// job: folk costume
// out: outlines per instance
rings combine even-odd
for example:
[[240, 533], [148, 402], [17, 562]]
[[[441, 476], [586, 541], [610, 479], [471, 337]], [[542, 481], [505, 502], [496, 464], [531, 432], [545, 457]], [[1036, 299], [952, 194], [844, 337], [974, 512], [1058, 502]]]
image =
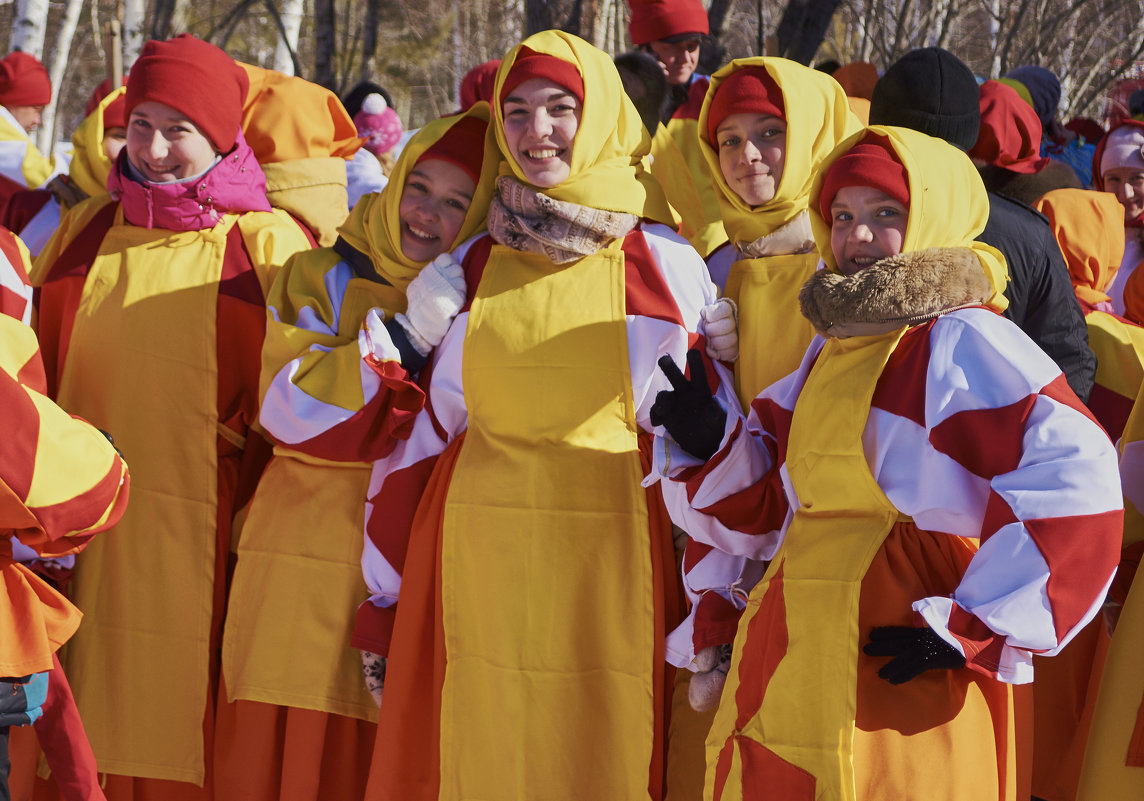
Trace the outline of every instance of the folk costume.
[[0, 60], [0, 175], [29, 188], [39, 187], [56, 175], [68, 171], [67, 158], [44, 156], [38, 149], [32, 139], [8, 109], [8, 106], [45, 106], [51, 102], [52, 90], [48, 72], [41, 62], [32, 55], [19, 51], [15, 51]]
[[508, 153], [501, 102], [519, 60], [583, 96], [582, 114], [571, 149], [570, 176], [554, 187], [535, 189], [512, 158], [502, 165], [488, 231], [454, 253], [465, 269], [469, 300], [432, 357], [427, 403], [410, 436], [374, 468], [363, 566], [376, 608], [396, 607], [368, 799], [507, 799], [662, 798], [669, 677], [662, 659], [663, 637], [679, 614], [670, 527], [654, 492], [638, 486], [648, 464], [640, 445], [654, 393], [667, 384], [648, 365], [663, 350], [679, 355], [697, 341], [700, 309], [716, 300], [698, 253], [660, 221], [668, 220], [666, 201], [641, 164], [649, 141], [609, 57], [575, 37], [551, 30], [531, 37], [509, 53], [498, 70], [494, 122], [501, 151]]
[[[1105, 184], [1105, 171], [1116, 168], [1129, 167], [1144, 172], [1144, 122], [1128, 119], [1113, 129], [1097, 144], [1093, 159], [1093, 187], [1098, 191], [1109, 191]], [[1137, 215], [1134, 219], [1124, 219], [1124, 233], [1125, 247], [1120, 267], [1107, 289], [1114, 313], [1125, 315], [1124, 289], [1129, 279], [1144, 259], [1144, 215]]]
[[[909, 216], [901, 252], [849, 276], [836, 274], [820, 176], [813, 192], [812, 221], [826, 267], [806, 282], [801, 307], [820, 332], [797, 371], [756, 398], [747, 421], [730, 411], [717, 453], [703, 464], [662, 458], [675, 443], [656, 440], [657, 471], [686, 486], [687, 504], [669, 507], [674, 521], [715, 553], [728, 554], [729, 574], [704, 576], [708, 589], [734, 582], [735, 555], [771, 560], [766, 575], [752, 591], [736, 639], [731, 668], [708, 743], [707, 799], [903, 799], [1016, 799], [1012, 684], [1032, 680], [1032, 654], [1054, 655], [1094, 616], [1113, 577], [1123, 516], [1112, 444], [1072, 393], [1056, 365], [995, 310], [1003, 307], [1004, 264], [995, 250], [973, 241], [989, 214], [986, 193], [969, 159], [943, 142], [905, 129], [875, 126], [842, 143], [824, 166], [824, 173], [858, 146], [882, 149], [886, 167], [899, 163], [909, 191]], [[897, 626], [965, 668], [923, 671], [901, 684], [891, 684], [878, 674], [891, 665], [865, 652], [874, 630]]]
[[[359, 653], [349, 642], [361, 593], [361, 544], [371, 462], [389, 453], [398, 438], [406, 435], [425, 397], [402, 364], [401, 355], [380, 321], [405, 311], [405, 289], [425, 264], [408, 259], [401, 250], [398, 209], [407, 176], [420, 160], [448, 149], [450, 158], [471, 162], [480, 185], [455, 246], [483, 226], [499, 155], [490, 135], [486, 146], [488, 106], [483, 103], [466, 115], [432, 122], [410, 141], [396, 165], [394, 183], [380, 194], [366, 199], [345, 224], [336, 246], [298, 253], [288, 261], [268, 295], [269, 322], [263, 352], [261, 424], [274, 443], [274, 453], [257, 487], [240, 536], [223, 643], [223, 676], [231, 706], [219, 714], [218, 769], [228, 771], [224, 784], [243, 798], [361, 798], [376, 734], [377, 706], [364, 688]], [[226, 756], [237, 745], [254, 739], [266, 743], [263, 760], [251, 762]]]
[[[849, 108], [842, 87], [830, 76], [787, 59], [758, 57], [737, 60], [716, 72], [699, 116], [700, 148], [714, 183], [724, 224], [731, 240], [707, 259], [713, 279], [739, 307], [740, 355], [735, 365], [736, 388], [743, 405], [749, 404], [764, 388], [796, 369], [814, 334], [809, 322], [797, 312], [798, 290], [816, 269], [818, 260], [807, 209], [811, 185], [823, 161], [837, 143], [861, 127]], [[766, 104], [787, 122], [785, 162], [774, 199], [759, 207], [751, 207], [730, 188], [720, 168], [716, 128], [727, 115], [762, 108]]]
[[210, 760], [221, 629], [234, 516], [247, 501], [269, 451], [256, 430], [259, 356], [265, 325], [265, 295], [276, 272], [291, 254], [311, 246], [299, 224], [267, 203], [264, 177], [238, 128], [247, 77], [227, 55], [213, 46], [185, 35], [166, 42], [148, 41], [130, 74], [126, 113], [143, 100], [165, 103], [190, 118], [221, 156], [214, 166], [188, 182], [152, 183], [141, 179], [122, 151], [107, 182], [111, 198], [92, 198], [75, 207], [35, 264], [32, 280], [40, 289], [39, 320], [49, 388], [60, 404], [114, 434], [118, 445], [133, 463], [133, 504], [110, 537], [96, 542], [77, 564], [73, 596], [89, 619], [66, 653], [78, 703], [102, 771], [108, 772], [107, 797], [210, 798]]

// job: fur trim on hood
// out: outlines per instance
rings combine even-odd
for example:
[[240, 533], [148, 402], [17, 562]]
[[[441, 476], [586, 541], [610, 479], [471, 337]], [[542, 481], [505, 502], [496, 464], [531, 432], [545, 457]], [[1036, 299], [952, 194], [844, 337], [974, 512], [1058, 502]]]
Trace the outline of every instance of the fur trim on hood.
[[981, 305], [993, 295], [993, 289], [975, 253], [967, 248], [933, 248], [897, 255], [881, 260], [850, 277], [820, 269], [804, 284], [799, 297], [802, 313], [821, 335], [840, 338], [880, 334], [905, 326], [912, 326], [957, 309]]

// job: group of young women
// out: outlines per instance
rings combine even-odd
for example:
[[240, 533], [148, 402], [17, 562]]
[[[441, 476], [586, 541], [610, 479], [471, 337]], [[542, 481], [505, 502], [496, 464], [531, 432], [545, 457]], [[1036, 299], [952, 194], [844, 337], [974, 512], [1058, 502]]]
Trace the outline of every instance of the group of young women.
[[71, 595], [87, 617], [64, 658], [109, 799], [738, 799], [1019, 798], [1022, 715], [1010, 688], [1033, 679], [1033, 654], [1054, 655], [1099, 611], [1119, 558], [1123, 513], [1116, 450], [1049, 358], [1001, 315], [1006, 266], [997, 251], [973, 241], [986, 222], [986, 190], [965, 153], [914, 131], [860, 125], [832, 77], [780, 58], [741, 59], [714, 74], [698, 122], [730, 241], [707, 262], [669, 226], [673, 213], [647, 166], [651, 139], [607, 55], [570, 34], [543, 31], [512, 49], [497, 67], [492, 102], [428, 124], [406, 144], [384, 191], [360, 200], [328, 249], [266, 198], [266, 180], [242, 133], [248, 75], [220, 50], [190, 37], [147, 43], [126, 84], [127, 146], [111, 167], [110, 193], [72, 209], [35, 263], [39, 328], [51, 397], [110, 434], [132, 470], [133, 491], [124, 519], [80, 554]]

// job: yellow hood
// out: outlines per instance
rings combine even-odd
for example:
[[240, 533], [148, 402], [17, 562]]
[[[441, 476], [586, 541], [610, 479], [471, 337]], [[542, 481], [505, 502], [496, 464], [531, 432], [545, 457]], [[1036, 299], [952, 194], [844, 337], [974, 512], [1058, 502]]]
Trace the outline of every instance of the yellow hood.
[[[624, 91], [618, 72], [609, 56], [576, 36], [558, 31], [544, 31], [530, 37], [509, 52], [498, 69], [493, 98], [499, 98], [506, 78], [522, 46], [574, 64], [583, 79], [585, 94], [581, 119], [574, 139], [570, 177], [557, 186], [539, 190], [553, 198], [594, 208], [634, 214], [643, 218], [671, 224], [672, 216], [662, 188], [646, 169], [643, 160], [650, 153], [651, 140], [634, 106]], [[498, 101], [493, 111], [497, 142], [503, 154], [509, 152], [503, 129], [503, 108]], [[527, 180], [514, 159], [506, 157], [500, 172], [527, 184]]]
[[872, 126], [847, 137], [824, 161], [813, 182], [809, 203], [810, 217], [818, 251], [829, 269], [836, 271], [837, 267], [831, 247], [829, 222], [823, 219], [818, 209], [823, 176], [833, 162], [872, 133], [886, 138], [907, 172], [910, 197], [909, 217], [902, 247], [903, 253], [933, 248], [963, 247], [973, 250], [994, 288], [994, 293], [986, 304], [1001, 312], [1009, 303], [1002, 293], [1008, 280], [1007, 267], [1003, 256], [995, 248], [975, 240], [985, 227], [989, 212], [988, 195], [977, 170], [965, 153], [944, 141], [909, 129], [887, 126]]
[[112, 163], [103, 150], [104, 125], [103, 120], [104, 109], [126, 92], [125, 87], [121, 87], [110, 93], [101, 101], [95, 111], [84, 119], [76, 129], [72, 136], [73, 154], [69, 167], [69, 176], [73, 183], [89, 197], [96, 197], [108, 193], [107, 182], [111, 169]]
[[[713, 75], [699, 116], [698, 131], [700, 146], [715, 186], [727, 233], [732, 242], [751, 242], [790, 222], [807, 208], [813, 180], [822, 164], [838, 143], [861, 128], [861, 123], [851, 111], [842, 87], [830, 75], [790, 60], [776, 57], [753, 57], [732, 61]], [[762, 66], [783, 92], [787, 128], [785, 164], [774, 198], [763, 206], [754, 208], [745, 203], [727, 184], [721, 172], [716, 144], [710, 141], [707, 134], [710, 103], [723, 81], [739, 69]]]
[[[463, 114], [438, 119], [425, 125], [403, 148], [385, 187], [380, 193], [362, 196], [338, 232], [350, 245], [369, 256], [379, 274], [402, 291], [424, 264], [407, 258], [400, 249], [400, 222], [398, 211], [402, 193], [407, 177], [419, 158], [455, 124], [465, 117], [473, 116], [485, 121], [489, 120], [489, 105], [482, 100]], [[456, 241], [450, 246], [449, 251], [483, 228], [497, 173], [497, 165], [501, 158], [491, 132], [486, 132], [481, 176], [474, 193], [471, 205]]]

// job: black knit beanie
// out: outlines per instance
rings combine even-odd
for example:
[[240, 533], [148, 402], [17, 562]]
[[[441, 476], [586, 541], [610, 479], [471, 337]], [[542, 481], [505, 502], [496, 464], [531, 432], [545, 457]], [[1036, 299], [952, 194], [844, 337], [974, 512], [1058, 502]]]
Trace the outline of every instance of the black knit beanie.
[[941, 48], [930, 47], [910, 51], [889, 67], [875, 85], [872, 96], [869, 119], [870, 124], [891, 125], [913, 129], [944, 140], [967, 152], [976, 144], [980, 125], [979, 92], [978, 84], [971, 70], [953, 54]]

